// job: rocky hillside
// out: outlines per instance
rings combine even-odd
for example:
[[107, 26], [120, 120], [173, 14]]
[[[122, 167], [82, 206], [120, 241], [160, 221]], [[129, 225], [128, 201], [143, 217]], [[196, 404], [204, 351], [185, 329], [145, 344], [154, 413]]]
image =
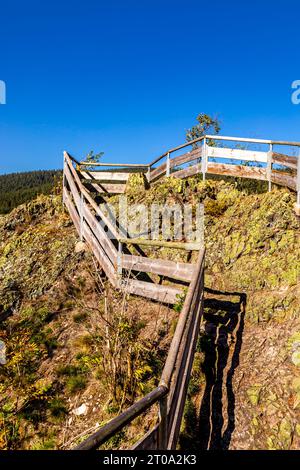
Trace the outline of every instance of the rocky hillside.
[[[129, 298], [111, 289], [103, 277], [101, 271], [88, 251], [83, 251], [69, 217], [62, 209], [61, 196], [40, 196], [35, 200], [17, 208], [9, 215], [0, 217], [0, 338], [1, 342], [0, 389], [0, 449], [47, 449], [70, 448], [87, 434], [131, 404], [136, 398], [151, 390], [156, 385], [176, 320], [175, 312], [163, 306], [155, 306], [142, 299]], [[137, 436], [150, 426], [152, 418], [151, 414], [137, 422], [125, 437], [121, 432], [108, 446], [115, 446], [126, 438], [126, 442], [130, 441], [131, 433]]]
[[[84, 437], [89, 429], [94, 429], [149, 390], [156, 384], [176, 321], [177, 312], [138, 298], [127, 298], [110, 288], [88, 250], [83, 252], [69, 217], [61, 208], [61, 196], [41, 196], [0, 219], [0, 338], [5, 346], [6, 364], [0, 366], [0, 447], [6, 449], [66, 448]], [[300, 351], [299, 278], [300, 256], [299, 221], [293, 212], [294, 194], [283, 188], [267, 193], [251, 183], [209, 180], [205, 183], [194, 177], [184, 181], [172, 179], [164, 180], [147, 190], [137, 180], [127, 188], [131, 202], [160, 203], [167, 201], [203, 203], [205, 207], [206, 269], [206, 304], [180, 442], [181, 448], [281, 449], [300, 448]], [[108, 446], [116, 448], [151, 425], [151, 414], [126, 435], [118, 435]], [[183, 257], [181, 252], [174, 254], [158, 248], [148, 255]]]
[[263, 185], [245, 181], [228, 182], [211, 180], [204, 183], [198, 178], [191, 178], [185, 181], [167, 180], [144, 192], [133, 187], [130, 192], [131, 198], [136, 201], [203, 202], [205, 209], [206, 274], [206, 306], [190, 389], [190, 398], [186, 408], [186, 419], [180, 445], [185, 449], [300, 449], [300, 254], [299, 221], [294, 212], [295, 194], [283, 188], [274, 188], [271, 193], [266, 192]]

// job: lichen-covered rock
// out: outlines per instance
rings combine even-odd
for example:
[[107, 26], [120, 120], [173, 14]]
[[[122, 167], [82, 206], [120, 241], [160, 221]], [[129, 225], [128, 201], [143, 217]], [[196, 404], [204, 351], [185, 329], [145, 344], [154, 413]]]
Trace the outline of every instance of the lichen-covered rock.
[[75, 259], [74, 248], [76, 237], [73, 227], [69, 223], [69, 218], [63, 210], [60, 196], [40, 196], [35, 200], [17, 208], [10, 214], [0, 218], [0, 284], [2, 288], [0, 296], [0, 315], [4, 316], [9, 313], [19, 304], [24, 294], [28, 297], [34, 299], [41, 295], [54, 284], [61, 272], [67, 269], [72, 269], [72, 260]]
[[126, 186], [126, 194], [129, 196], [133, 196], [140, 195], [145, 193], [145, 190], [148, 186], [147, 180], [145, 175], [141, 173], [134, 173], [129, 176]]
[[256, 406], [259, 402], [260, 393], [262, 386], [260, 385], [254, 385], [247, 390], [247, 394], [252, 405]]
[[[127, 192], [132, 203], [142, 203], [150, 206], [154, 202], [158, 204], [171, 203], [204, 204], [205, 216], [206, 272], [206, 285], [211, 288], [248, 294], [246, 314], [247, 319], [254, 323], [265, 323], [271, 321], [281, 322], [298, 314], [300, 291], [300, 223], [294, 211], [295, 194], [284, 188], [274, 188], [271, 193], [265, 192], [258, 193], [252, 190], [238, 189], [239, 183], [231, 183], [223, 181], [202, 181], [200, 175], [183, 180], [172, 177], [163, 179], [153, 185], [147, 191]], [[149, 256], [171, 257], [170, 259], [186, 261], [186, 253], [170, 250], [148, 250]]]

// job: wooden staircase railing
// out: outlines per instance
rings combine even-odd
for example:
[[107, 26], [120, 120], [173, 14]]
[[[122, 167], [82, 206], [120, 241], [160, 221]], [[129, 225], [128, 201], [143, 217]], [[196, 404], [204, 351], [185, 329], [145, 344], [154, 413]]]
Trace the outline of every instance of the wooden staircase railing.
[[159, 403], [159, 415], [157, 425], [139, 440], [131, 449], [140, 450], [175, 449], [179, 435], [186, 397], [200, 325], [204, 302], [204, 251], [201, 250], [191, 282], [177, 325], [162, 374], [159, 386], [135, 403], [125, 411], [102, 427], [73, 449], [78, 450], [96, 450], [109, 439], [143, 413], [152, 407], [155, 403]]
[[[63, 194], [64, 202], [68, 210], [81, 239], [88, 243], [106, 275], [114, 287], [124, 290], [129, 293], [139, 295], [168, 304], [176, 303], [183, 291], [182, 286], [176, 285], [176, 281], [184, 281], [189, 284], [196, 266], [190, 263], [180, 263], [168, 260], [148, 258], [144, 256], [134, 256], [124, 253], [123, 246], [127, 244], [138, 245], [160, 245], [160, 241], [148, 240], [133, 240], [129, 238], [121, 238], [117, 228], [96, 203], [89, 192], [84, 186], [81, 180], [81, 175], [74, 166], [78, 162], [65, 152], [64, 159], [64, 177]], [[136, 271], [151, 274], [155, 274], [175, 281], [175, 285], [167, 285], [141, 280], [134, 276]], [[188, 250], [200, 250], [199, 243], [180, 244]], [[171, 248], [178, 248], [179, 244], [171, 242], [164, 242], [165, 245]], [[122, 276], [124, 270], [131, 274]]]
[[[300, 212], [300, 157], [290, 156], [274, 151], [274, 146], [300, 147], [300, 143], [207, 135], [170, 150], [146, 165], [139, 165], [78, 162], [65, 151], [64, 156], [64, 174], [63, 199], [81, 239], [88, 243], [108, 278], [114, 287], [125, 289], [130, 293], [166, 303], [174, 304], [182, 293], [181, 287], [157, 284], [132, 277], [122, 278], [123, 270], [156, 274], [177, 280], [183, 280], [189, 283], [188, 290], [158, 387], [144, 397], [78, 445], [75, 449], [82, 450], [97, 449], [121, 429], [158, 402], [160, 410], [157, 425], [134, 445], [133, 449], [175, 449], [178, 438], [203, 308], [204, 298], [204, 249], [200, 249], [199, 244], [185, 244], [186, 249], [199, 251], [197, 264], [179, 263], [171, 261], [127, 254], [123, 250], [124, 245], [156, 244], [151, 241], [126, 238], [120, 236], [115, 226], [96, 203], [84, 184], [85, 180], [100, 194], [124, 193], [130, 173], [144, 173], [150, 184], [165, 176], [184, 178], [201, 173], [204, 180], [207, 174], [224, 175], [268, 181], [270, 191], [272, 183], [286, 186], [297, 192], [296, 211]], [[217, 141], [269, 146], [267, 151], [215, 146]], [[191, 150], [180, 155], [176, 153], [190, 146]]]

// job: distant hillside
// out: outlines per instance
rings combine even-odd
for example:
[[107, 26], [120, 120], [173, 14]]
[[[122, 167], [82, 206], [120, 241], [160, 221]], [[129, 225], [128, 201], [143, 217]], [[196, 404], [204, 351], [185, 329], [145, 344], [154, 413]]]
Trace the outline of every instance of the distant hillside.
[[56, 181], [62, 174], [61, 170], [46, 170], [42, 171], [35, 171], [0, 175], [0, 214], [5, 214], [10, 212], [14, 208], [23, 203], [31, 200], [39, 194], [50, 194]]

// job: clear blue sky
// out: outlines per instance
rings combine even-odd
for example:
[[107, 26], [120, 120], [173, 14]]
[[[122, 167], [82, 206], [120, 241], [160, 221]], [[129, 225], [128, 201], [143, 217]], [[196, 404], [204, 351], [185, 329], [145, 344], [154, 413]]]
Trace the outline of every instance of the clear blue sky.
[[105, 152], [104, 161], [141, 162], [148, 161], [174, 145], [184, 142], [186, 129], [194, 124], [196, 115], [201, 112], [217, 114], [222, 122], [222, 133], [230, 135], [300, 140], [300, 107], [291, 104], [291, 83], [300, 78], [300, 30], [299, 26], [300, 8], [299, 0], [248, 1], [128, 0], [16, 1], [0, 2], [0, 80], [5, 80], [7, 87], [7, 105], [0, 105], [0, 173], [45, 168], [58, 168], [62, 166], [62, 150], [67, 149], [75, 156], [81, 158], [91, 150]]

